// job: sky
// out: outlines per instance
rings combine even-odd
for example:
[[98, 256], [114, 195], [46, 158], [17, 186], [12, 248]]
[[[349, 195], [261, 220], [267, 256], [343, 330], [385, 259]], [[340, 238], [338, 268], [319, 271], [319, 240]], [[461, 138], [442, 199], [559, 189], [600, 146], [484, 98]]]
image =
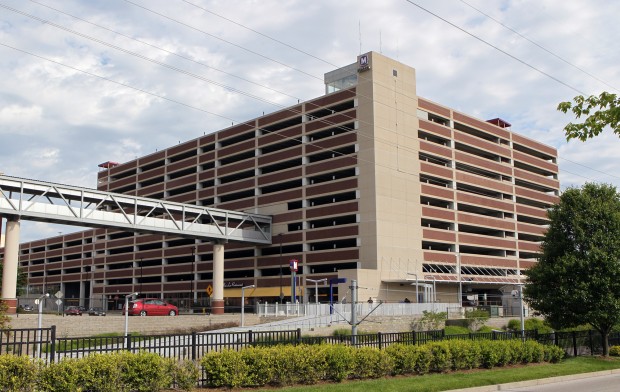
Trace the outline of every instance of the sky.
[[[562, 128], [575, 118], [556, 110], [558, 103], [572, 100], [573, 96], [620, 92], [620, 23], [620, 2], [601, 0], [451, 0], [337, 0], [130, 0], [0, 0], [0, 171], [11, 176], [96, 188], [97, 165], [110, 160], [121, 163], [324, 94], [323, 74], [355, 62], [357, 54], [375, 51], [416, 68], [417, 95], [484, 120], [499, 117], [511, 123], [513, 131], [558, 148], [561, 189], [594, 181], [620, 186], [620, 138], [609, 130], [589, 142], [567, 141]], [[53, 236], [78, 229], [41, 223], [22, 222], [22, 242]]]

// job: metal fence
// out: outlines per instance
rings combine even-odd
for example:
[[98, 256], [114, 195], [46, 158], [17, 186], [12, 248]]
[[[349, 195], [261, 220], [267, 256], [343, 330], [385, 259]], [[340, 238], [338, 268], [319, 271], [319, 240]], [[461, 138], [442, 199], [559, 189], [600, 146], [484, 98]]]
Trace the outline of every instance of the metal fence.
[[[54, 362], [64, 358], [78, 358], [95, 353], [116, 352], [126, 350], [132, 352], [146, 351], [172, 358], [198, 360], [207, 353], [227, 349], [239, 350], [251, 346], [267, 346], [279, 344], [342, 344], [358, 347], [374, 347], [382, 349], [394, 343], [413, 344], [420, 344], [451, 339], [474, 340], [487, 340], [530, 339], [545, 344], [552, 344], [563, 348], [568, 356], [594, 355], [602, 353], [602, 339], [600, 334], [595, 330], [539, 334], [536, 330], [511, 332], [497, 331], [486, 333], [473, 333], [458, 335], [445, 335], [443, 330], [434, 331], [364, 334], [353, 336], [303, 336], [301, 329], [278, 331], [257, 331], [201, 333], [143, 336], [139, 335], [104, 337], [57, 337], [56, 326], [48, 328], [36, 329], [20, 329], [0, 330], [0, 354], [9, 354], [26, 355], [49, 362]], [[620, 333], [612, 333], [609, 338], [610, 345], [620, 344]]]

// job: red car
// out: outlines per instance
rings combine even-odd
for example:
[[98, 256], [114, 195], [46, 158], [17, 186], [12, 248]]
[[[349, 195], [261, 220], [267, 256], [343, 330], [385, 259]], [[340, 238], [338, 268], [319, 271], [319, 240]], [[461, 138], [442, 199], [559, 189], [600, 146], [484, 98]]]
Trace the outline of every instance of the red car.
[[[162, 300], [153, 298], [147, 298], [130, 301], [128, 305], [129, 306], [128, 315], [153, 316], [160, 316], [165, 315], [174, 316], [178, 315], [178, 309], [177, 307]], [[123, 307], [123, 315], [125, 314], [125, 310]]]
[[77, 315], [82, 316], [82, 312], [78, 306], [69, 306], [64, 310], [65, 315]]

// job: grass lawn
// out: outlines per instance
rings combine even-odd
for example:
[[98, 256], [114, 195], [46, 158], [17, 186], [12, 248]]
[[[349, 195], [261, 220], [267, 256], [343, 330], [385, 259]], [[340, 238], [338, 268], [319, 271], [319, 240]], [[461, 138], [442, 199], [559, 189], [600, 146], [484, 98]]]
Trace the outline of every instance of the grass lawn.
[[434, 374], [421, 376], [386, 378], [367, 381], [351, 381], [338, 384], [322, 384], [313, 386], [278, 388], [279, 391], [310, 392], [374, 392], [411, 391], [420, 392], [443, 391], [455, 389], [498, 384], [567, 375], [607, 370], [620, 368], [620, 359], [616, 358], [584, 357], [568, 358], [560, 364], [536, 364], [520, 367], [502, 368], [443, 374]]

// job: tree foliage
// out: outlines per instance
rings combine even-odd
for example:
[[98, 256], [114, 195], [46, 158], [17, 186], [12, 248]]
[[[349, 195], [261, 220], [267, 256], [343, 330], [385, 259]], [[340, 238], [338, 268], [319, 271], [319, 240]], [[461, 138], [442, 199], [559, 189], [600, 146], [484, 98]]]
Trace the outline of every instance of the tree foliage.
[[610, 126], [614, 133], [620, 135], [620, 99], [614, 94], [604, 92], [597, 96], [593, 96], [585, 97], [580, 95], [573, 98], [574, 103], [568, 102], [561, 102], [558, 106], [558, 110], [564, 113], [571, 111], [575, 116], [578, 119], [584, 116], [586, 117], [583, 123], [569, 123], [564, 129], [567, 140], [576, 139], [584, 141], [598, 135], [603, 131], [605, 127]]
[[525, 288], [525, 297], [532, 307], [544, 315], [555, 329], [572, 327], [589, 323], [603, 335], [604, 342], [604, 354], [607, 355], [607, 337], [613, 326], [620, 321], [620, 197], [615, 187], [608, 185], [587, 184], [582, 188], [570, 188], [561, 195], [559, 203], [553, 206], [548, 212], [550, 223], [542, 244], [542, 253], [538, 263], [525, 272], [529, 281]]

